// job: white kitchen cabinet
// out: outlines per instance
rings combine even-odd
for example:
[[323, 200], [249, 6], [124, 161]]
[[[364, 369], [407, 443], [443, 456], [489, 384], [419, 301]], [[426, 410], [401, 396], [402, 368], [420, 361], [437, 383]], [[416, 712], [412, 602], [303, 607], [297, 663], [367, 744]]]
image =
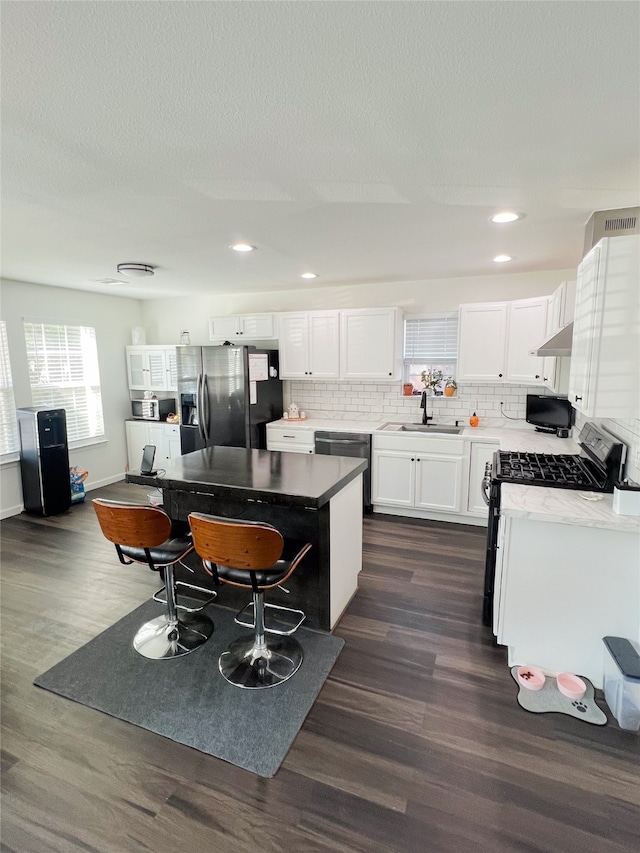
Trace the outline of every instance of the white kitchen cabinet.
[[458, 379], [467, 382], [481, 382], [543, 385], [543, 360], [528, 353], [545, 338], [548, 296], [510, 302], [497, 302], [465, 304], [460, 306], [459, 327]]
[[181, 455], [180, 436], [180, 425], [159, 422], [139, 420], [141, 421], [125, 421], [126, 432], [128, 471], [139, 471], [144, 445], [154, 445], [156, 449], [154, 464], [155, 469], [162, 468], [165, 463]]
[[462, 508], [462, 490], [465, 450], [465, 441], [419, 436], [375, 436], [372, 457], [372, 501], [374, 505], [396, 507], [442, 513], [459, 513]]
[[339, 338], [340, 315], [338, 311], [289, 312], [279, 316], [280, 339], [280, 374], [282, 379], [336, 379], [340, 377]]
[[530, 355], [530, 350], [541, 342], [545, 336], [549, 296], [520, 300], [509, 302], [508, 315], [506, 349], [506, 374], [505, 381], [509, 383], [528, 385], [544, 385], [544, 358]]
[[622, 419], [640, 417], [640, 235], [630, 235], [603, 239], [587, 254], [578, 269], [572, 349], [569, 380], [569, 399], [572, 405], [586, 416]]
[[531, 518], [502, 516], [500, 520], [499, 546], [494, 599], [494, 632], [499, 643], [508, 646], [508, 665], [535, 664], [552, 675], [564, 671], [586, 676], [598, 689], [602, 687], [603, 650], [602, 637], [609, 635], [640, 641], [640, 574], [638, 570], [638, 532], [583, 525], [548, 522]]
[[340, 312], [340, 377], [345, 380], [359, 380], [366, 379], [391, 380], [400, 378], [402, 365], [402, 315], [398, 308], [382, 308], [380, 309], [358, 309], [344, 310]]
[[296, 428], [289, 428], [281, 426], [272, 426], [268, 423], [267, 428], [267, 449], [271, 451], [275, 450], [280, 451], [304, 453], [314, 453], [315, 439], [315, 433], [313, 430]]
[[263, 313], [265, 314], [235, 315], [209, 318], [209, 332], [210, 340], [217, 342], [228, 340], [235, 342], [239, 340], [257, 340], [277, 338], [277, 329], [276, 316], [272, 313]]
[[498, 443], [475, 442], [471, 442], [469, 473], [469, 485], [467, 497], [467, 512], [488, 517], [488, 508], [482, 498], [481, 485], [484, 478], [486, 464], [492, 462], [494, 453], [500, 448]]
[[176, 348], [168, 346], [146, 346], [134, 347], [126, 347], [126, 355], [129, 390], [170, 391], [177, 391], [177, 375]]
[[[544, 340], [548, 339], [572, 320], [574, 315], [576, 285], [576, 281], [565, 281], [550, 295]], [[545, 387], [549, 388], [554, 394], [566, 394], [568, 389], [569, 365], [569, 356], [562, 357], [546, 356], [543, 360], [543, 379]]]
[[505, 356], [505, 347], [508, 317], [508, 303], [504, 302], [478, 303], [460, 305], [458, 345], [458, 381], [477, 382], [491, 382], [497, 384], [503, 381], [506, 373]]

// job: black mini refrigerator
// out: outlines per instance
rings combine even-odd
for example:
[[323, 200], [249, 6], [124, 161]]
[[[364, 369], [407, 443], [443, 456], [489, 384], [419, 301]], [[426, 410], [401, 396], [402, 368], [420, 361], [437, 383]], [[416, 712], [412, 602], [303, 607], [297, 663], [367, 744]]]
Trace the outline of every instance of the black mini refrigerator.
[[71, 494], [65, 409], [48, 409], [37, 407], [17, 409], [20, 443], [20, 459], [24, 508], [26, 512], [35, 513], [47, 516], [58, 514], [68, 509], [71, 504]]

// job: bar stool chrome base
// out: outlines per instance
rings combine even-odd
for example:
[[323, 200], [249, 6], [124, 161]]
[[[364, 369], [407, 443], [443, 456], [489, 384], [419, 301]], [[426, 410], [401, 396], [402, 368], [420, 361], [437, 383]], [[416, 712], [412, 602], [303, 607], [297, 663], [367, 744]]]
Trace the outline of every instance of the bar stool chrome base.
[[247, 689], [261, 689], [277, 686], [292, 677], [298, 671], [303, 659], [303, 650], [299, 642], [291, 637], [269, 637], [263, 646], [258, 645], [254, 636], [236, 639], [219, 658], [219, 669], [224, 678], [233, 685]]
[[175, 658], [188, 654], [203, 645], [213, 633], [214, 625], [210, 618], [201, 614], [184, 614], [177, 620], [171, 620], [164, 614], [146, 623], [139, 629], [134, 638], [133, 645], [138, 653], [149, 659], [160, 660]]

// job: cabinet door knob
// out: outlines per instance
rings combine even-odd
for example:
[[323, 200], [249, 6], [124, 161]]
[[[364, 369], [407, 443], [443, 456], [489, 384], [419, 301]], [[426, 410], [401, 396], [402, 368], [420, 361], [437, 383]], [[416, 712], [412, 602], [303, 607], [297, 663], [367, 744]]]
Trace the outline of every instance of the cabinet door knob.
[[539, 373], [538, 375], [537, 373], [535, 376], [536, 379], [539, 379], [540, 377]]
[[544, 377], [544, 381], [546, 382], [550, 380], [549, 379], [548, 377]]
[[392, 373], [390, 372], [387, 374], [390, 376], [392, 376]]
[[580, 401], [583, 399], [582, 396], [577, 396], [576, 394], [575, 398], [575, 402]]
[[411, 458], [411, 461], [413, 462], [416, 460], [413, 458]]
[[501, 373], [498, 374], [499, 378], [502, 378], [503, 374]]

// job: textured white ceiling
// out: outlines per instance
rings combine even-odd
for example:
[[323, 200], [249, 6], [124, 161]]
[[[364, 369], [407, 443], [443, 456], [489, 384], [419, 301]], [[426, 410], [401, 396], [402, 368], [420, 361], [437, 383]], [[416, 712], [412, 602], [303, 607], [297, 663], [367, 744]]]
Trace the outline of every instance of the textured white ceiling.
[[[505, 273], [570, 268], [581, 258], [585, 222], [593, 210], [638, 204], [640, 181], [640, 4], [633, 2], [299, 2], [54, 2], [2, 2], [2, 275], [6, 278], [146, 298], [185, 294], [298, 289], [305, 269], [319, 273], [318, 284], [360, 284], [494, 274], [493, 256], [502, 251], [514, 256]], [[152, 263], [156, 276], [111, 288], [91, 280], [115, 276], [117, 262]], [[524, 220], [496, 227], [488, 217], [503, 206], [526, 212]], [[259, 247], [253, 254], [239, 256], [227, 247], [240, 238]]]

